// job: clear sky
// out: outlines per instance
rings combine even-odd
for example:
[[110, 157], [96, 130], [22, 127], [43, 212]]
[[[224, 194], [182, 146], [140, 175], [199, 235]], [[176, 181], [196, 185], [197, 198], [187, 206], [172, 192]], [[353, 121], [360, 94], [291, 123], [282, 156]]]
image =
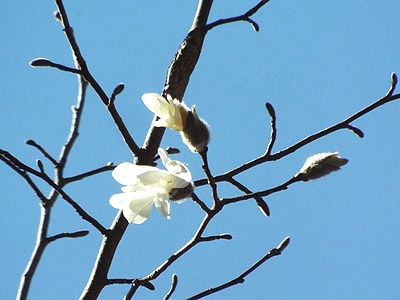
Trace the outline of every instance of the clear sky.
[[[313, 182], [293, 184], [288, 190], [266, 198], [272, 214], [268, 219], [261, 214], [254, 201], [246, 201], [227, 207], [211, 223], [205, 234], [231, 233], [231, 241], [215, 241], [198, 245], [155, 281], [156, 291], [138, 290], [137, 299], [161, 299], [169, 289], [172, 273], [178, 274], [179, 283], [173, 299], [182, 299], [230, 280], [242, 272], [287, 236], [291, 236], [291, 243], [281, 256], [271, 259], [248, 277], [245, 282], [208, 298], [215, 299], [400, 299], [400, 293], [400, 218], [400, 161], [400, 102], [392, 102], [353, 123], [366, 133], [362, 140], [349, 131], [341, 131], [319, 140], [278, 161], [259, 166], [240, 175], [237, 179], [254, 191], [273, 187], [284, 182], [299, 170], [306, 158], [316, 153], [337, 151], [350, 162], [340, 171]], [[216, 176], [263, 154], [269, 139], [269, 118], [264, 106], [267, 101], [274, 105], [277, 115], [278, 136], [274, 151], [282, 150], [305, 137], [340, 121], [383, 96], [390, 86], [390, 73], [400, 74], [400, 6], [397, 0], [381, 1], [285, 1], [273, 0], [252, 17], [261, 27], [257, 34], [248, 23], [242, 22], [218, 27], [209, 32], [197, 67], [190, 81], [184, 100], [190, 106], [195, 104], [199, 113], [211, 126], [212, 139], [209, 146], [210, 168]], [[66, 1], [66, 8], [82, 52], [94, 76], [109, 95], [118, 83], [123, 82], [126, 88], [117, 99], [117, 107], [138, 144], [142, 144], [153, 116], [139, 99], [146, 92], [161, 92], [167, 69], [176, 50], [190, 28], [198, 1], [103, 1]], [[52, 16], [56, 5], [51, 1], [3, 1], [0, 10], [0, 79], [0, 146], [31, 166], [42, 155], [23, 142], [31, 138], [57, 157], [69, 131], [71, 112], [77, 96], [77, 76], [52, 69], [33, 69], [28, 62], [37, 57], [44, 57], [69, 66], [73, 65], [69, 47], [60, 26]], [[87, 282], [102, 237], [77, 215], [71, 207], [59, 198], [53, 211], [50, 234], [89, 228], [91, 234], [84, 238], [59, 240], [48, 247], [32, 284], [30, 299], [77, 299]], [[148, 274], [191, 238], [204, 215], [196, 204], [189, 200], [181, 204], [172, 203], [172, 220], [165, 219], [155, 209], [143, 225], [130, 225], [118, 249], [110, 274], [114, 278], [141, 277]], [[0, 299], [13, 299], [34, 245], [39, 217], [38, 200], [22, 179], [4, 163], [0, 163], [0, 202], [2, 239], [0, 249]], [[98, 97], [89, 89], [79, 139], [70, 157], [65, 175], [73, 175], [99, 167], [111, 161], [116, 164], [133, 159]], [[108, 204], [109, 197], [119, 191], [120, 185], [113, 180], [109, 172], [66, 187], [67, 192], [107, 228], [118, 212]], [[173, 146], [182, 150], [175, 158], [188, 164], [195, 179], [203, 178], [200, 157], [188, 151], [177, 133], [168, 130], [162, 143], [162, 147]], [[242, 14], [258, 1], [216, 0], [209, 21]], [[128, 286], [111, 286], [104, 290], [99, 299], [122, 299]], [[222, 197], [241, 195], [237, 190], [221, 184], [218, 189]], [[195, 191], [206, 203], [211, 204], [210, 189], [203, 187]], [[39, 183], [46, 195], [50, 189]], [[51, 171], [51, 165], [46, 162], [45, 169]]]

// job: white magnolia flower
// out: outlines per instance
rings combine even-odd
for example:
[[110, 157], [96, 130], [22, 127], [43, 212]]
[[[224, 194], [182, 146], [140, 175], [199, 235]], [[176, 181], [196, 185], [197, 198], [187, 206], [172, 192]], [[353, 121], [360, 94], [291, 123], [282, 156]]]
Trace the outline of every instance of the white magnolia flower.
[[348, 163], [348, 159], [344, 158], [340, 158], [338, 152], [333, 153], [324, 153], [316, 154], [308, 158], [301, 169], [295, 176], [301, 176], [301, 181], [306, 181], [319, 178], [324, 176], [332, 172], [340, 169], [340, 167]]
[[112, 175], [116, 181], [124, 185], [121, 189], [123, 193], [112, 195], [109, 201], [110, 205], [118, 209], [122, 209], [125, 217], [130, 223], [142, 224], [147, 219], [152, 209], [153, 202], [160, 213], [169, 219], [170, 217], [170, 200], [181, 200], [190, 196], [193, 190], [192, 177], [188, 168], [182, 162], [171, 160], [165, 150], [160, 148], [158, 151], [162, 161], [167, 170], [161, 170], [155, 167], [137, 165], [126, 162], [122, 163], [115, 168]]
[[155, 123], [156, 126], [170, 128], [174, 130], [180, 131], [183, 141], [189, 148], [193, 152], [202, 152], [210, 139], [209, 125], [198, 116], [194, 105], [190, 110], [183, 102], [180, 102], [176, 99], [172, 99], [171, 95], [167, 95], [167, 99], [156, 93], [146, 93], [141, 97], [144, 103], [150, 111], [157, 115], [159, 119]]
[[146, 93], [142, 95], [142, 100], [148, 109], [158, 116], [159, 118], [156, 122], [156, 126], [170, 128], [174, 130], [182, 131], [186, 124], [187, 115], [189, 110], [186, 105], [182, 102], [180, 102], [176, 99], [172, 99], [169, 94], [166, 99], [160, 95], [155, 93]]

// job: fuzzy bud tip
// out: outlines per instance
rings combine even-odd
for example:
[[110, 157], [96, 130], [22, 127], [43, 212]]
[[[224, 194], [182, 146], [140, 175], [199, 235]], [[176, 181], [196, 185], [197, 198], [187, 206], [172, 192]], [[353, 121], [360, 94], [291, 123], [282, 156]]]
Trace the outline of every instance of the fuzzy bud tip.
[[197, 112], [194, 105], [188, 113], [184, 129], [180, 132], [184, 142], [189, 148], [193, 152], [199, 152], [203, 151], [208, 144], [210, 139], [210, 133], [208, 124], [202, 119], [198, 117]]

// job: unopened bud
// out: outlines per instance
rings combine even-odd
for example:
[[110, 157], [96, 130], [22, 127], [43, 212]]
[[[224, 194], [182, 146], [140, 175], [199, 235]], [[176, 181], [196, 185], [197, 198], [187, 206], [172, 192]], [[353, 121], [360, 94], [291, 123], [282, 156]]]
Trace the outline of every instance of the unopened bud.
[[115, 88], [113, 92], [113, 96], [114, 94], [115, 96], [121, 93], [124, 89], [124, 85], [125, 84], [121, 83], [119, 84], [115, 87]]
[[191, 183], [186, 186], [187, 187], [179, 188], [172, 188], [169, 194], [169, 199], [175, 201], [179, 201], [188, 198], [192, 195], [194, 188], [192, 184]]
[[188, 113], [185, 126], [183, 130], [184, 131], [180, 131], [183, 141], [189, 148], [193, 152], [202, 152], [209, 142], [210, 138], [210, 133], [208, 124], [202, 119], [198, 117], [195, 107], [196, 106], [192, 106], [192, 109]]
[[348, 163], [348, 159], [340, 158], [338, 152], [333, 153], [322, 153], [314, 155], [308, 158], [303, 166], [299, 172], [294, 176], [299, 178], [303, 181], [307, 181], [320, 178], [332, 172], [340, 169], [340, 167]]
[[32, 60], [30, 63], [31, 66], [34, 67], [45, 67], [52, 66], [52, 62], [49, 60], [45, 58], [39, 58]]
[[59, 11], [55, 11], [54, 10], [53, 15], [56, 21], [58, 21], [58, 22], [62, 23], [62, 20], [61, 15]]

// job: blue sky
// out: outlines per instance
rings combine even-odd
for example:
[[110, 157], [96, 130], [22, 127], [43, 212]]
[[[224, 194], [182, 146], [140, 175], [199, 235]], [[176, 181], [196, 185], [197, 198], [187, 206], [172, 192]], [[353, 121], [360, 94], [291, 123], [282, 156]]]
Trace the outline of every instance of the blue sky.
[[[229, 280], [241, 273], [287, 236], [291, 236], [291, 243], [281, 256], [273, 258], [250, 275], [243, 284], [228, 289], [207, 299], [396, 299], [400, 297], [399, 274], [400, 181], [398, 176], [400, 140], [399, 102], [392, 102], [352, 123], [364, 131], [366, 137], [361, 140], [349, 131], [340, 131], [319, 140], [278, 161], [259, 166], [240, 175], [237, 179], [254, 191], [273, 187], [287, 180], [299, 170], [306, 158], [316, 153], [337, 151], [350, 162], [340, 171], [316, 181], [293, 184], [288, 190], [265, 198], [272, 210], [269, 219], [263, 216], [253, 201], [246, 201], [226, 207], [211, 223], [205, 234], [231, 233], [233, 240], [203, 243], [192, 250], [155, 281], [156, 291], [138, 290], [137, 299], [161, 299], [169, 289], [171, 274], [176, 273], [180, 279], [174, 299], [182, 299]], [[338, 122], [383, 96], [390, 86], [390, 74], [395, 71], [400, 75], [399, 3], [393, 0], [384, 3], [373, 1], [271, 1], [252, 18], [260, 25], [260, 32], [254, 32], [249, 24], [243, 22], [217, 27], [208, 33], [201, 56], [183, 99], [189, 105], [195, 104], [199, 113], [211, 126], [212, 139], [209, 146], [210, 168], [216, 176], [263, 154], [269, 139], [269, 118], [263, 104], [268, 101], [274, 105], [277, 115], [278, 136], [274, 152], [285, 148], [309, 135]], [[139, 99], [145, 92], [161, 92], [167, 69], [176, 50], [190, 28], [197, 1], [176, 0], [159, 2], [147, 1], [66, 1], [66, 8], [82, 52], [94, 77], [109, 94], [118, 83], [123, 82], [126, 90], [117, 98], [116, 105], [137, 143], [142, 144], [153, 116]], [[51, 1], [27, 1], [26, 3], [2, 2], [0, 12], [1, 82], [0, 147], [12, 153], [24, 162], [33, 166], [41, 154], [23, 142], [31, 138], [57, 157], [69, 131], [71, 112], [77, 93], [77, 77], [52, 69], [32, 69], [28, 62], [35, 58], [44, 57], [72, 67], [70, 50], [60, 26], [52, 16], [55, 6]], [[73, 209], [60, 198], [53, 211], [50, 233], [88, 229], [91, 235], [78, 239], [63, 239], [48, 246], [32, 285], [29, 299], [77, 299], [86, 284], [101, 241], [100, 235], [74, 213]], [[198, 206], [190, 200], [180, 204], [172, 204], [172, 220], [166, 220], [155, 209], [143, 225], [130, 225], [119, 247], [110, 273], [111, 277], [141, 277], [148, 274], [191, 238], [204, 215]], [[0, 207], [2, 220], [0, 299], [12, 299], [35, 242], [39, 213], [38, 200], [18, 175], [2, 163], [0, 167]], [[65, 174], [72, 175], [96, 168], [111, 161], [117, 164], [132, 159], [107, 112], [93, 91], [89, 89], [79, 138], [69, 160]], [[120, 189], [108, 172], [65, 187], [67, 192], [106, 227], [112, 223], [117, 211], [108, 204], [109, 197]], [[175, 158], [188, 164], [195, 179], [203, 178], [200, 158], [185, 148], [176, 132], [167, 131], [161, 146], [176, 146], [182, 150]], [[244, 13], [258, 1], [216, 0], [209, 21]], [[105, 289], [99, 299], [121, 299], [128, 286], [112, 286]], [[222, 183], [219, 188], [221, 197], [234, 196], [241, 193]], [[206, 203], [211, 204], [210, 189], [201, 186], [196, 192]], [[39, 184], [47, 195], [49, 188]], [[51, 170], [50, 164], [45, 163], [46, 170]]]

